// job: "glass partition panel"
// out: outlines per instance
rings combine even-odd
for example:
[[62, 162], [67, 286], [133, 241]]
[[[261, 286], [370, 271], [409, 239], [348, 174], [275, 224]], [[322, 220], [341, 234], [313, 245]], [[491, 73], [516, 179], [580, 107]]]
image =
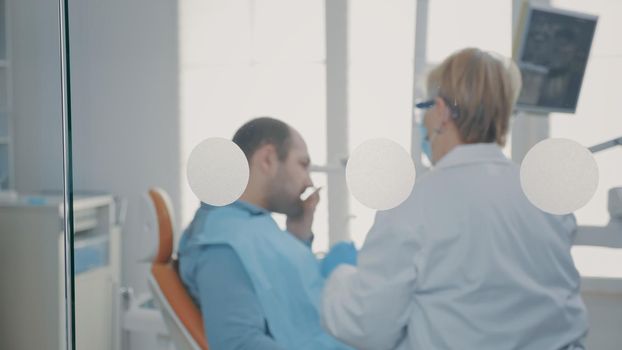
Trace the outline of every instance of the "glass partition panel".
[[0, 285], [0, 349], [65, 349], [72, 344], [67, 341], [67, 323], [66, 310], [71, 304], [71, 295], [65, 287], [71, 278], [65, 264], [68, 227], [64, 224], [71, 213], [65, 211], [66, 196], [64, 176], [71, 172], [65, 172], [64, 123], [67, 119], [63, 112], [59, 2], [38, 0], [0, 0], [0, 277], [3, 281]]
[[[346, 183], [345, 169], [352, 152], [369, 138], [389, 138], [409, 153], [413, 144], [420, 143], [412, 117], [415, 56], [416, 9], [425, 4], [428, 12], [426, 69], [467, 45], [510, 55], [512, 47], [512, 2], [487, 0], [464, 1], [364, 0], [146, 0], [120, 1], [83, 0], [71, 2], [68, 17], [70, 43], [72, 148], [73, 164], [76, 349], [107, 350], [193, 348], [205, 343], [206, 328], [181, 326], [175, 308], [177, 302], [189, 307], [194, 317], [209, 315], [201, 289], [212, 288], [224, 301], [235, 300], [232, 287], [224, 294], [216, 287], [242, 263], [242, 274], [257, 283], [258, 267], [242, 260], [231, 237], [278, 232], [283, 240], [270, 242], [276, 245], [292, 243], [299, 255], [315, 264], [339, 239], [353, 240], [360, 249], [378, 212], [359, 202]], [[0, 85], [0, 94], [14, 97], [0, 102], [0, 156], [0, 164], [15, 164], [0, 168], [0, 186], [11, 189], [42, 181], [41, 190], [47, 190], [58, 166], [45, 139], [53, 128], [48, 121], [19, 141], [14, 131], [26, 130], [33, 115], [51, 114], [49, 104], [60, 110], [60, 103], [40, 90], [54, 80], [23, 68], [18, 80], [9, 61], [0, 59], [0, 80], [12, 81], [14, 86]], [[595, 61], [603, 66], [589, 66], [585, 83], [595, 88], [585, 93], [578, 113], [595, 114], [589, 121], [614, 137], [616, 129], [604, 109], [615, 100], [613, 89], [601, 92], [604, 76], [619, 74], [619, 46], [601, 44], [604, 33], [609, 40], [616, 27], [610, 20], [597, 40]], [[240, 174], [227, 169], [235, 154], [202, 162], [202, 184], [210, 189], [205, 197], [192, 185], [191, 155], [206, 138], [233, 140], [237, 132], [235, 150], [249, 170], [248, 181], [231, 202], [217, 205], [208, 200], [210, 190], [222, 194]], [[30, 11], [37, 17], [36, 29], [55, 29], [22, 4], [14, 17], [27, 22], [7, 26], [44, 47], [5, 46], [27, 52], [20, 64], [42, 64], [48, 69], [58, 66], [38, 57], [59, 48], [31, 33]], [[310, 184], [323, 189], [311, 223], [307, 222], [301, 237], [296, 229], [298, 197]], [[552, 135], [578, 134], [588, 143], [603, 135], [588, 133], [586, 121], [551, 116]], [[224, 216], [243, 213], [244, 230], [227, 231], [241, 222], [220, 226], [211, 221], [220, 206], [233, 210], [219, 212]], [[590, 224], [603, 224], [608, 218], [601, 203], [577, 212]], [[283, 139], [278, 122], [263, 129], [257, 123], [247, 131], [239, 129], [256, 117], [276, 118], [289, 126]], [[208, 265], [215, 245], [229, 258]], [[604, 0], [593, 2], [602, 14], [617, 7]], [[610, 187], [619, 179], [616, 167], [606, 179]], [[14, 124], [16, 106], [22, 109], [23, 120]], [[483, 13], [495, 13], [486, 21], [473, 20]], [[292, 264], [281, 265], [278, 273], [289, 273]], [[288, 164], [295, 151], [305, 155]], [[33, 197], [29, 205], [36, 205], [41, 197]], [[0, 47], [0, 55], [14, 56]], [[210, 278], [197, 278], [201, 270]], [[585, 6], [569, 0], [576, 8]], [[229, 248], [237, 254], [226, 255]]]

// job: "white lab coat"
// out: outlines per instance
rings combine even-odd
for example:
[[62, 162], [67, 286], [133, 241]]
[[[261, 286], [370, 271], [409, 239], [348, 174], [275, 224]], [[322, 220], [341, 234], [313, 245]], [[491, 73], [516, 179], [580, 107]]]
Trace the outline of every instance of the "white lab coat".
[[555, 216], [547, 214], [534, 207], [523, 194], [519, 180], [519, 168], [505, 157], [498, 146], [493, 144], [476, 144], [456, 147], [439, 162], [435, 168], [418, 180], [409, 199], [397, 208], [379, 213], [359, 254], [358, 266], [341, 265], [332, 273], [325, 286], [321, 308], [323, 326], [337, 338], [359, 349], [421, 349], [426, 350], [449, 349], [547, 349], [580, 348], [587, 331], [587, 316], [579, 291], [580, 278], [571, 258], [570, 250], [576, 226], [573, 215]]

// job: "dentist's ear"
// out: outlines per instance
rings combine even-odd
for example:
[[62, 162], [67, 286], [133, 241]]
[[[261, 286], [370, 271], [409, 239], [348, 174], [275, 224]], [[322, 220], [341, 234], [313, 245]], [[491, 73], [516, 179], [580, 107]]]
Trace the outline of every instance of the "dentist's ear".
[[443, 98], [439, 97], [438, 96], [435, 100], [435, 107], [438, 108], [438, 113], [441, 118], [441, 127], [445, 125], [448, 122], [452, 120], [452, 111], [447, 104]]
[[438, 134], [442, 133], [445, 128], [450, 121], [451, 123], [451, 111], [444, 100], [438, 96], [435, 100], [435, 104], [433, 108], [436, 108], [436, 116], [433, 122], [433, 127], [430, 131]]

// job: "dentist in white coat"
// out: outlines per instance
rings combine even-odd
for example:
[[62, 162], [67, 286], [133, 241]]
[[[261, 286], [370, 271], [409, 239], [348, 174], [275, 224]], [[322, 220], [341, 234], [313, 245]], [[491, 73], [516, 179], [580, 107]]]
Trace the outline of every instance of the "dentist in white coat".
[[427, 350], [450, 349], [534, 349], [581, 349], [588, 329], [586, 312], [579, 293], [580, 278], [572, 260], [570, 250], [576, 229], [575, 217], [550, 215], [534, 207], [524, 195], [519, 182], [519, 167], [504, 156], [501, 149], [505, 142], [511, 112], [520, 88], [520, 75], [514, 63], [478, 49], [465, 49], [450, 56], [428, 75], [427, 87], [430, 100], [417, 105], [426, 111], [421, 126], [426, 137], [422, 147], [434, 165], [433, 169], [418, 180], [409, 198], [396, 209], [379, 212], [358, 257], [358, 266], [340, 265], [330, 275], [323, 293], [321, 310], [323, 326], [336, 337], [358, 349], [418, 349]]

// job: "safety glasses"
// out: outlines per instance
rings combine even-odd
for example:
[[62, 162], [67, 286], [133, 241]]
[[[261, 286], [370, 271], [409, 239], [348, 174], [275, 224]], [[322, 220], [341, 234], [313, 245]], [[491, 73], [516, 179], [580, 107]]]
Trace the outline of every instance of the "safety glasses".
[[424, 122], [423, 121], [426, 111], [430, 109], [435, 105], [435, 100], [433, 99], [429, 99], [431, 100], [426, 100], [415, 104], [415, 108], [413, 110], [414, 118], [415, 122], [420, 124]]
[[[422, 122], [424, 116], [426, 111], [432, 108], [435, 104], [435, 99], [430, 99], [415, 104], [415, 109], [414, 111], [417, 122]], [[456, 119], [459, 115], [459, 111], [457, 103], [453, 100], [453, 102], [448, 102], [452, 100], [442, 97], [441, 97], [451, 112], [452, 118]]]
[[434, 99], [430, 99], [422, 102], [416, 103], [415, 106], [418, 109], [425, 110], [429, 109], [434, 106], [435, 102], [435, 100]]

